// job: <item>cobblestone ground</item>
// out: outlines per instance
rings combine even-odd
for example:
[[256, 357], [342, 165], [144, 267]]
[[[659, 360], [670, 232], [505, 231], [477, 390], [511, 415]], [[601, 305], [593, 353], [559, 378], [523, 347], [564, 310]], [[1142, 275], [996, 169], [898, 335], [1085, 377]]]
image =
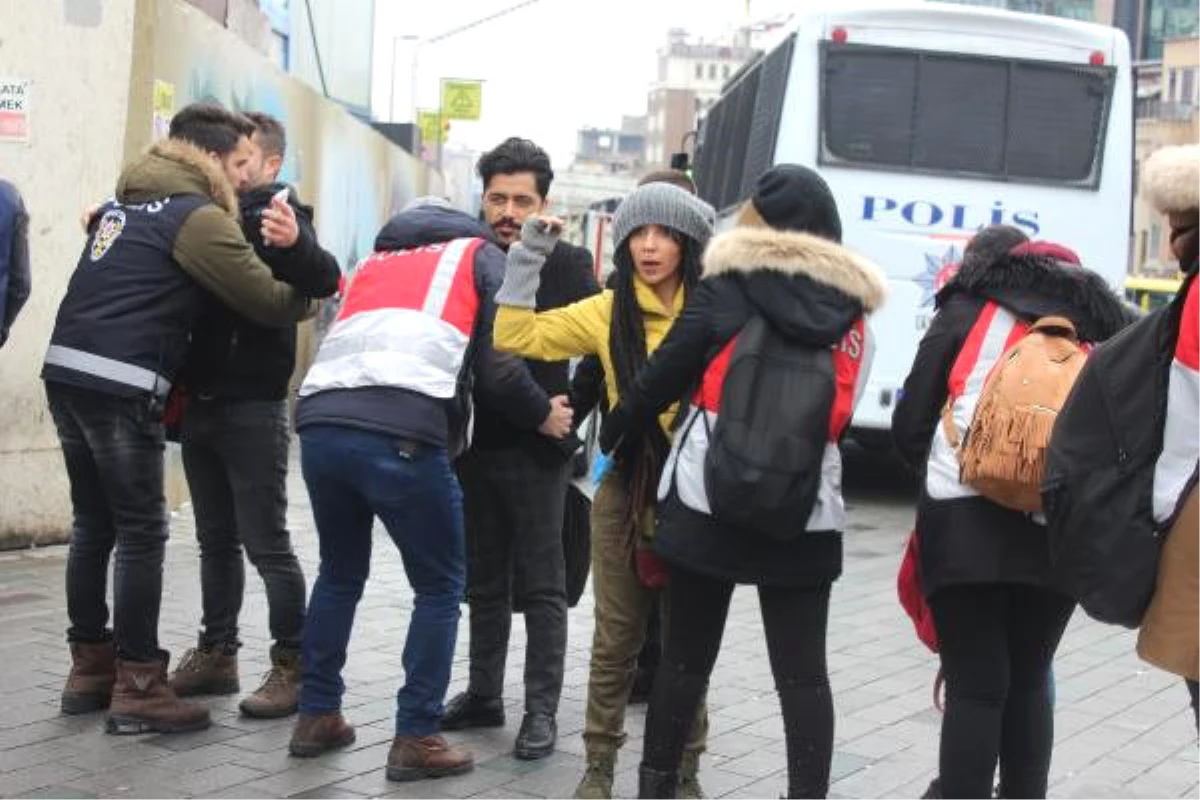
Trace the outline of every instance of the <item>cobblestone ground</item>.
[[[115, 737], [103, 734], [101, 714], [70, 718], [58, 714], [58, 697], [69, 664], [63, 634], [66, 618], [62, 587], [66, 547], [0, 554], [0, 797], [569, 797], [581, 773], [582, 731], [592, 624], [590, 594], [570, 614], [570, 641], [556, 755], [536, 763], [516, 761], [509, 753], [520, 717], [524, 637], [520, 620], [514, 625], [508, 684], [509, 727], [459, 736], [476, 754], [477, 768], [466, 776], [407, 785], [387, 782], [383, 769], [392, 732], [393, 697], [400, 675], [400, 652], [412, 599], [397, 555], [385, 535], [377, 531], [371, 579], [359, 610], [346, 673], [346, 714], [359, 731], [356, 745], [347, 751], [304, 762], [288, 758], [286, 748], [292, 722], [241, 720], [234, 697], [210, 699], [215, 724], [205, 732], [173, 736]], [[846, 536], [846, 572], [834, 591], [828, 648], [837, 713], [832, 797], [918, 797], [935, 772], [940, 718], [930, 701], [936, 661], [919, 643], [895, 599], [895, 572], [912, 514], [909, 488], [887, 468], [865, 463], [851, 492], [852, 522]], [[1057, 797], [1197, 797], [1197, 743], [1183, 683], [1137, 661], [1131, 633], [1097, 624], [1076, 613], [1056, 661], [1058, 703], [1050, 795]], [[786, 788], [783, 736], [754, 591], [738, 589], [710, 692], [711, 738], [702, 765], [702, 781], [709, 796], [778, 797]], [[162, 642], [177, 658], [195, 637], [199, 616], [199, 581], [191, 511], [186, 507], [172, 519], [161, 627]], [[253, 688], [267, 663], [266, 606], [260, 580], [249, 569], [240, 661], [243, 689]], [[315, 574], [316, 542], [305, 491], [293, 469], [290, 523], [308, 576]], [[617, 796], [634, 797], [645, 707], [633, 707], [628, 718], [629, 743], [620, 756]], [[461, 628], [452, 692], [466, 685], [466, 624]]]

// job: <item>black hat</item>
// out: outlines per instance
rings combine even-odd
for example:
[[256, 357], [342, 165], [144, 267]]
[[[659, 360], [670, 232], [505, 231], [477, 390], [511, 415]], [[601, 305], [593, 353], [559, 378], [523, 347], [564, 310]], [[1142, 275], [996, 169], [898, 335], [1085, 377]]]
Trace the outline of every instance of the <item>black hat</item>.
[[809, 233], [836, 242], [841, 242], [842, 229], [835, 200], [827, 184], [815, 171], [799, 165], [782, 164], [771, 168], [758, 179], [750, 202], [761, 218], [771, 228]]

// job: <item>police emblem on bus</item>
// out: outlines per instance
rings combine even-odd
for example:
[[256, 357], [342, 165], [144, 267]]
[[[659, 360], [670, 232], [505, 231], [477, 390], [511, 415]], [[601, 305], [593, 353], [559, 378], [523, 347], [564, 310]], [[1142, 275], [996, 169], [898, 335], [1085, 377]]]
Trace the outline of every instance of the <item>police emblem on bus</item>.
[[910, 279], [922, 289], [923, 294], [920, 307], [931, 305], [937, 293], [956, 273], [963, 254], [956, 245], [950, 245], [943, 253], [924, 253], [925, 267], [923, 271]]
[[126, 223], [126, 217], [124, 211], [117, 209], [112, 209], [105, 213], [98, 224], [90, 253], [91, 261], [96, 262], [104, 256], [122, 232]]

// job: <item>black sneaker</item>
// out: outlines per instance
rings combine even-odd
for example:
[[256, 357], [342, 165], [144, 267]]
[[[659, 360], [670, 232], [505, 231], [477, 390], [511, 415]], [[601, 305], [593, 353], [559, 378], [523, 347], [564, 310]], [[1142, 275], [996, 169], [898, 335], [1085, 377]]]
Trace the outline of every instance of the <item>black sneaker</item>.
[[557, 728], [555, 718], [549, 714], [536, 713], [525, 715], [514, 746], [514, 755], [517, 759], [526, 760], [535, 760], [543, 758], [554, 752], [557, 739]]
[[445, 713], [441, 721], [441, 730], [450, 731], [477, 728], [503, 727], [505, 723], [505, 712], [502, 698], [482, 698], [469, 692], [463, 692], [456, 696], [447, 704]]

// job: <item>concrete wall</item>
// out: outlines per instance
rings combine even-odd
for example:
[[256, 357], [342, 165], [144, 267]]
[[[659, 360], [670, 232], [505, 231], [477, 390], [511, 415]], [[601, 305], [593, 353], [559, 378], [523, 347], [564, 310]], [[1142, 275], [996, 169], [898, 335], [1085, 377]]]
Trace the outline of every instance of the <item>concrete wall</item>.
[[32, 80], [28, 143], [0, 142], [0, 175], [20, 187], [31, 216], [30, 243], [33, 279], [33, 293], [0, 354], [0, 542], [52, 541], [61, 538], [69, 522], [70, 505], [62, 458], [44, 400], [44, 392], [38, 374], [58, 305], [85, 239], [77, 220], [85, 204], [111, 195], [123, 156], [130, 94], [130, 52], [134, 42], [137, 2], [31, 2], [0, 0], [0, 15], [6, 29], [0, 37], [0, 76]]
[[[71, 517], [63, 464], [38, 375], [58, 306], [85, 239], [77, 221], [81, 207], [111, 195], [123, 161], [137, 155], [166, 128], [171, 112], [196, 99], [216, 99], [235, 109], [260, 109], [279, 116], [289, 129], [289, 151], [284, 175], [317, 210], [316, 225], [323, 243], [347, 269], [369, 252], [375, 234], [387, 216], [417, 194], [441, 191], [441, 178], [335, 104], [284, 73], [202, 11], [180, 0], [71, 0], [34, 3], [0, 0], [0, 16], [7, 24], [0, 41], [0, 76], [32, 79], [31, 130], [28, 143], [0, 143], [0, 175], [19, 185], [30, 211], [33, 294], [0, 358], [0, 548], [64, 540]], [[169, 452], [169, 499], [175, 504], [185, 496], [176, 453]], [[302, 335], [302, 364], [314, 349], [311, 323]], [[326, 326], [335, 312], [327, 303], [316, 324]], [[47, 58], [47, 42], [55, 42], [55, 55]]]

